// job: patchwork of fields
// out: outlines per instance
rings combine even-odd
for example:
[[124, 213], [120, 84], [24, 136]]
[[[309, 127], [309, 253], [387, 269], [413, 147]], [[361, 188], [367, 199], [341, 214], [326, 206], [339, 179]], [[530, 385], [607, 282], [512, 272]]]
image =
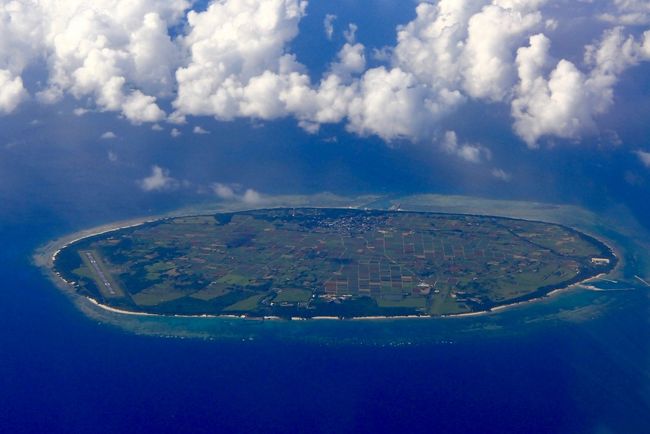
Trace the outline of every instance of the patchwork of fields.
[[494, 217], [372, 210], [299, 208], [261, 210], [168, 219], [85, 239], [66, 247], [57, 258], [56, 268], [68, 281], [73, 281], [79, 292], [111, 306], [137, 311], [166, 314], [218, 314], [300, 316], [444, 315], [486, 310], [496, 306], [532, 298], [611, 269], [617, 260], [608, 248], [598, 241], [574, 230], [554, 224]]

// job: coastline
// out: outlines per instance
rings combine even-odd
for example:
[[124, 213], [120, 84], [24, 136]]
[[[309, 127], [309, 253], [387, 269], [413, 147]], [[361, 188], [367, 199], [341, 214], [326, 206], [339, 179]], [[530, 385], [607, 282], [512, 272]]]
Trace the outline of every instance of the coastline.
[[607, 247], [617, 260], [615, 267], [608, 271], [568, 285], [564, 287], [554, 289], [545, 294], [526, 300], [496, 306], [480, 311], [438, 315], [418, 314], [389, 316], [380, 316], [341, 317], [331, 316], [299, 317], [286, 318], [274, 316], [254, 317], [243, 315], [222, 314], [168, 315], [119, 309], [99, 302], [91, 297], [78, 294], [72, 285], [53, 269], [54, 263], [59, 252], [70, 245], [84, 239], [124, 229], [131, 228], [169, 218], [192, 216], [192, 214], [181, 213], [177, 214], [170, 213], [163, 215], [142, 217], [110, 223], [79, 231], [51, 241], [36, 249], [32, 257], [33, 263], [43, 271], [55, 285], [76, 302], [83, 301], [107, 312], [120, 315], [163, 318], [167, 317], [186, 318], [214, 318], [249, 320], [296, 321], [322, 320], [359, 321], [375, 321], [421, 319], [450, 319], [483, 316], [497, 313], [513, 308], [548, 299], [577, 287], [590, 288], [586, 283], [599, 279], [616, 271], [622, 264], [622, 257], [618, 251], [607, 242], [588, 232], [570, 226], [570, 229], [593, 238]]
[[47, 267], [51, 269], [54, 261], [59, 252], [70, 245], [78, 241], [95, 236], [108, 233], [119, 230], [138, 226], [171, 217], [167, 215], [150, 216], [142, 217], [105, 224], [75, 232], [50, 241], [36, 249], [32, 257], [34, 264], [40, 267]]

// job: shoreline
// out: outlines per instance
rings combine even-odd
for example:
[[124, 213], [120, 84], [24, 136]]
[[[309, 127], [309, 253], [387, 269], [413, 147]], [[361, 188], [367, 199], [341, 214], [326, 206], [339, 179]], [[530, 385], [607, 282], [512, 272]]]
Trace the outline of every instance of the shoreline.
[[79, 231], [48, 242], [42, 246], [36, 249], [32, 257], [33, 263], [44, 271], [54, 285], [76, 301], [85, 301], [96, 307], [108, 312], [120, 315], [168, 318], [221, 318], [225, 319], [287, 321], [333, 320], [348, 321], [375, 321], [421, 319], [449, 319], [484, 316], [547, 299], [576, 287], [582, 287], [589, 289], [585, 284], [593, 280], [599, 279], [614, 272], [621, 266], [622, 262], [619, 252], [609, 244], [593, 234], [572, 227], [566, 226], [575, 231], [593, 238], [607, 247], [612, 254], [617, 260], [615, 267], [608, 271], [551, 291], [538, 297], [512, 303], [495, 306], [481, 311], [457, 313], [439, 315], [417, 314], [390, 316], [377, 315], [373, 316], [347, 317], [326, 316], [304, 317], [292, 317], [288, 318], [273, 316], [254, 317], [250, 316], [226, 314], [169, 315], [126, 310], [113, 307], [102, 303], [89, 296], [78, 294], [72, 284], [64, 279], [53, 267], [57, 256], [62, 250], [74, 243], [84, 239], [124, 229], [131, 228], [158, 221], [168, 218], [189, 217], [194, 215], [181, 213], [177, 214], [172, 213], [163, 215], [142, 217], [110, 223]]
[[142, 316], [164, 318], [194, 318], [196, 319], [205, 318], [218, 319], [216, 318], [246, 320], [269, 321], [358, 321], [374, 321], [426, 319], [426, 320], [463, 318], [484, 316], [501, 312], [510, 309], [542, 301], [548, 299], [577, 287], [582, 287], [591, 291], [591, 287], [584, 284], [594, 280], [599, 279], [609, 273], [602, 273], [600, 274], [562, 288], [555, 289], [544, 295], [528, 300], [496, 306], [486, 310], [451, 314], [437, 315], [416, 315], [418, 314], [395, 316], [383, 316], [379, 315], [369, 316], [342, 317], [332, 316], [297, 317], [295, 316], [289, 318], [274, 316], [269, 316], [257, 317], [251, 316], [226, 314], [222, 315], [214, 314], [208, 314], [186, 315], [179, 314], [167, 315], [125, 310], [116, 308], [103, 304], [92, 298], [87, 296], [79, 296], [101, 309], [113, 313], [132, 316]]

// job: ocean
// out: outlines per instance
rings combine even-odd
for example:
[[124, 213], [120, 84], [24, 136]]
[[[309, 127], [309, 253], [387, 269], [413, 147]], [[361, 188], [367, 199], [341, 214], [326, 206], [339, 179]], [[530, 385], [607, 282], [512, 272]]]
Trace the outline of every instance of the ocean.
[[[449, 320], [384, 322], [254, 322], [183, 319], [137, 319], [85, 314], [30, 262], [34, 250], [49, 240], [96, 225], [168, 211], [195, 202], [211, 200], [209, 185], [217, 181], [268, 194], [331, 192], [346, 194], [396, 194], [428, 192], [575, 204], [606, 212], [626, 206], [646, 230], [650, 225], [649, 181], [632, 150], [647, 143], [647, 89], [628, 88], [602, 126], [619, 132], [626, 145], [613, 147], [565, 145], [531, 151], [513, 135], [508, 108], [468, 109], [450, 120], [444, 128], [469, 131], [463, 140], [480, 142], [492, 150], [492, 161], [484, 167], [463, 163], [441, 153], [433, 144], [385, 143], [375, 137], [361, 138], [348, 133], [343, 125], [324, 125], [318, 135], [306, 135], [291, 118], [269, 123], [241, 120], [225, 123], [203, 118], [192, 119], [178, 139], [147, 127], [131, 125], [110, 113], [71, 114], [81, 104], [68, 97], [54, 110], [31, 102], [11, 116], [0, 119], [0, 433], [114, 433], [118, 432], [233, 433], [455, 432], [460, 433], [650, 433], [650, 294], [647, 290], [619, 291], [577, 291], [492, 315]], [[382, 13], [368, 13], [369, 2], [343, 2], [337, 8], [352, 8], [340, 29], [352, 19], [359, 24], [359, 40], [376, 47], [394, 43], [394, 26], [413, 18], [414, 8], [398, 2], [380, 2]], [[297, 38], [292, 45], [301, 60], [317, 75], [338, 47], [315, 49], [310, 41]], [[150, 174], [152, 165], [162, 166], [179, 182], [178, 190], [144, 193], [136, 182]], [[332, 12], [330, 1], [310, 6], [305, 39], [322, 30], [322, 13]], [[633, 71], [630, 82], [647, 87], [648, 65]], [[494, 166], [512, 173], [511, 183], [491, 176]], [[192, 135], [195, 124], [212, 131], [210, 135]], [[98, 139], [106, 131], [118, 132], [115, 141]]]
[[[82, 227], [81, 222], [57, 224], [49, 213], [37, 211], [17, 219], [5, 215], [0, 236], [5, 247], [0, 254], [0, 431], [9, 433], [218, 432], [454, 432], [643, 433], [650, 427], [650, 333], [647, 291], [578, 292], [490, 316], [440, 320], [363, 323], [334, 321], [264, 324], [248, 322], [234, 332], [194, 337], [168, 337], [163, 322], [172, 330], [188, 326], [178, 319], [159, 320], [157, 333], [141, 334], [85, 315], [29, 262], [32, 251], [45, 241]], [[233, 331], [233, 324], [219, 327]]]

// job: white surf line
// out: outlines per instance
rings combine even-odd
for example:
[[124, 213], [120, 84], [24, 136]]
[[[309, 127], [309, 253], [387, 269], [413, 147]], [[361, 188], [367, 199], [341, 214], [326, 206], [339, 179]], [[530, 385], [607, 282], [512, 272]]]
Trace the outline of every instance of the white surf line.
[[[575, 287], [582, 287], [594, 291], [594, 287], [583, 284], [595, 280], [600, 279], [615, 283], [619, 282], [602, 278], [615, 270], [610, 270], [609, 272], [596, 275], [583, 281], [572, 284], [566, 287], [556, 289], [542, 296], [510, 304], [500, 305], [481, 311], [439, 315], [413, 315], [357, 317], [344, 318], [329, 316], [318, 316], [300, 319], [329, 320], [380, 320], [438, 318], [455, 318], [487, 315], [511, 308], [546, 299]], [[50, 242], [53, 248], [59, 247], [50, 257], [52, 264], [60, 252], [72, 244], [84, 239], [146, 224], [170, 218], [196, 217], [204, 214], [182, 213], [175, 215], [172, 213], [163, 215], [143, 217], [104, 225], [74, 233], [69, 236], [73, 240], [67, 241], [65, 237]], [[90, 302], [103, 310], [119, 314], [139, 316], [167, 317], [167, 315], [125, 310], [111, 307], [101, 303], [90, 297], [84, 296]], [[177, 314], [170, 317], [193, 318], [236, 318], [236, 315], [212, 315], [208, 314], [192, 315], [183, 315]], [[619, 257], [614, 249], [600, 238], [580, 229], [571, 228], [577, 231], [589, 235], [607, 246], [615, 257]], [[74, 291], [74, 284], [66, 280], [50, 266], [46, 266], [49, 270]], [[312, 206], [314, 208], [332, 208], [343, 209], [351, 207], [340, 206], [332, 207], [324, 206], [320, 207]], [[272, 316], [265, 316], [264, 320], [280, 320], [283, 318]], [[634, 276], [650, 288], [650, 283], [635, 275]], [[243, 315], [238, 317], [244, 319], [256, 319], [256, 317], [247, 317]], [[231, 212], [226, 210], [217, 210], [216, 213]], [[279, 205], [269, 209], [287, 207]], [[231, 211], [233, 212], [247, 211], [245, 210]], [[615, 269], [621, 265], [619, 261]], [[502, 216], [509, 219], [514, 217]], [[465, 214], [461, 213], [448, 213], [450, 214]], [[435, 213], [439, 211], [430, 211]]]
[[142, 220], [138, 220], [134, 223], [123, 224], [120, 226], [113, 226], [107, 225], [101, 226], [95, 229], [89, 229], [87, 234], [83, 233], [87, 231], [81, 231], [77, 237], [67, 242], [57, 250], [51, 255], [51, 260], [55, 261], [59, 253], [70, 245], [87, 238], [93, 237], [99, 235], [103, 235], [112, 232], [135, 227], [154, 222], [166, 218], [164, 217], [158, 218], [153, 217]]
[[635, 279], [636, 278], [647, 286], [650, 287], [650, 283], [649, 283], [645, 280], [639, 276], [637, 275], [635, 275]]
[[90, 297], [85, 296], [84, 298], [86, 299], [96, 306], [102, 309], [110, 312], [115, 313], [126, 315], [139, 316], [161, 316], [159, 315], [142, 312], [129, 311], [108, 306], [104, 304], [100, 303], [94, 299]]

